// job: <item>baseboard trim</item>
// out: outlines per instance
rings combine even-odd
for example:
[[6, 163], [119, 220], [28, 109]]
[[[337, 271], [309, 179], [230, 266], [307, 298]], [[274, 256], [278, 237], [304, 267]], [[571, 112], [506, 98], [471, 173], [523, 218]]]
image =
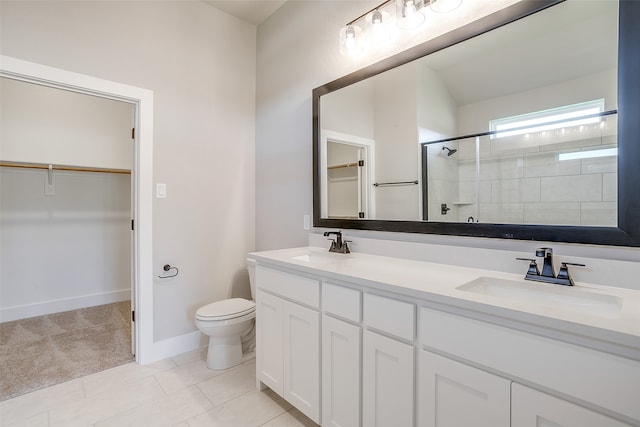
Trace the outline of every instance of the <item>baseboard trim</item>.
[[116, 291], [104, 293], [80, 296], [71, 298], [48, 301], [38, 303], [19, 306], [0, 308], [0, 322], [5, 322], [66, 311], [129, 300], [131, 299], [131, 289], [124, 289]]
[[202, 335], [199, 330], [193, 332], [166, 339], [159, 341], [154, 341], [152, 345], [150, 353], [142, 355], [142, 357], [137, 357], [137, 363], [144, 365], [175, 356], [180, 354], [199, 349], [201, 346]]

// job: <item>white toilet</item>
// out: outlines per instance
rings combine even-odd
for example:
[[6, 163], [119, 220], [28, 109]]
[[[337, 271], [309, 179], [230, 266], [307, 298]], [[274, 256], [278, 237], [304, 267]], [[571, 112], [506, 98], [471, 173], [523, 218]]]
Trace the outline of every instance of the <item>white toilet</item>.
[[[245, 354], [250, 354], [255, 348], [255, 302], [241, 298], [231, 298], [206, 305], [197, 310], [195, 317], [195, 323], [201, 332], [209, 336], [209, 342], [207, 358], [207, 368], [215, 370], [220, 370], [230, 368], [243, 362]], [[247, 268], [249, 272], [251, 296], [254, 297], [255, 277], [255, 261], [247, 258]]]

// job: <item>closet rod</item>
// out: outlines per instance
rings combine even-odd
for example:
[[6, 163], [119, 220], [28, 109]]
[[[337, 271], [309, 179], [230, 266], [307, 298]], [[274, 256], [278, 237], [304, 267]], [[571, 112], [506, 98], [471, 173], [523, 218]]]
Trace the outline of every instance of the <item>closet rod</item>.
[[[109, 173], [122, 174], [131, 174], [131, 170], [121, 169], [99, 168], [84, 167], [68, 166], [54, 165], [51, 170], [60, 170], [71, 171], [90, 172]], [[32, 169], [40, 169], [49, 170], [49, 165], [47, 164], [26, 163], [12, 162], [6, 162], [0, 161], [0, 166], [5, 167], [23, 168]]]
[[351, 162], [353, 163], [348, 163], [335, 165], [327, 166], [327, 168], [328, 170], [344, 168], [356, 167], [360, 165], [359, 164], [358, 162]]

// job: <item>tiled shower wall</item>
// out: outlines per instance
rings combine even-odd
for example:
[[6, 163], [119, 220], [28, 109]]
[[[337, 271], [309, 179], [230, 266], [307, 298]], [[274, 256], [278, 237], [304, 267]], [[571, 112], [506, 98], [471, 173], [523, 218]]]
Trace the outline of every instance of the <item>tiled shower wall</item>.
[[[617, 138], [615, 118], [610, 118], [605, 125], [546, 132], [536, 135], [523, 135], [494, 139], [479, 137], [479, 162], [476, 161], [476, 138], [458, 141], [457, 145], [458, 151], [454, 156], [430, 156], [429, 167], [437, 170], [445, 167], [450, 173], [458, 171], [458, 190], [453, 192], [449, 181], [446, 188], [437, 188], [444, 184], [443, 179], [429, 183], [430, 220], [467, 222], [469, 216], [483, 223], [547, 224], [560, 225], [617, 226], [617, 156], [570, 160], [559, 160], [559, 154], [616, 147]], [[440, 207], [441, 202], [452, 206], [451, 215], [446, 217], [437, 215], [434, 209]], [[448, 195], [450, 200], [432, 200], [432, 195]], [[456, 167], [451, 166], [452, 158], [458, 158]], [[440, 144], [434, 144], [434, 154]]]

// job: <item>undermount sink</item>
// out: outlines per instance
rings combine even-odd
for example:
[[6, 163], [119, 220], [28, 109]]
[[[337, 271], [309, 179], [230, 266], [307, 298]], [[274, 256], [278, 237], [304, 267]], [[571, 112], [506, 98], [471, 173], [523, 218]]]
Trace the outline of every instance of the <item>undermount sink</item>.
[[346, 254], [335, 253], [327, 252], [309, 252], [304, 254], [298, 255], [291, 257], [292, 260], [304, 262], [312, 264], [321, 264], [334, 263], [342, 261], [346, 259], [350, 258], [350, 256]]
[[480, 277], [472, 281], [458, 287], [458, 290], [494, 297], [516, 302], [521, 302], [551, 309], [567, 310], [605, 318], [620, 318], [622, 305], [622, 299], [616, 296], [590, 292], [573, 286], [565, 286], [503, 279], [488, 277]]

